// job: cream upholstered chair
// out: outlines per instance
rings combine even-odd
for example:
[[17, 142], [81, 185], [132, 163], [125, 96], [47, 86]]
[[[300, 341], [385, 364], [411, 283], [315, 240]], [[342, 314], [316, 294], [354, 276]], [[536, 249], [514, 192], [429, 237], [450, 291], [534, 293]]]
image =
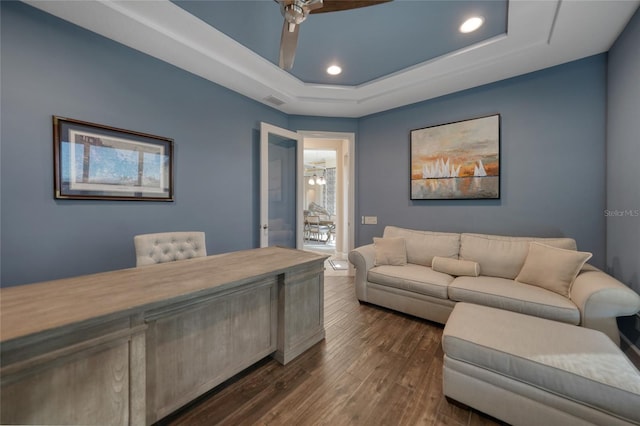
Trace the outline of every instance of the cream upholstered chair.
[[134, 237], [134, 242], [136, 253], [136, 266], [146, 265], [206, 256], [205, 236], [204, 232], [168, 232], [166, 233], [158, 233], [138, 235]]

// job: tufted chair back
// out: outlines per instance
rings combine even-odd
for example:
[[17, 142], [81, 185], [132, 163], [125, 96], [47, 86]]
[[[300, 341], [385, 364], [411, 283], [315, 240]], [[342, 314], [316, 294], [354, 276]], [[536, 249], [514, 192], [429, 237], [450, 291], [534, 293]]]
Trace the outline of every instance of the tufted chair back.
[[134, 237], [134, 242], [136, 253], [136, 266], [146, 265], [206, 256], [205, 236], [204, 232], [169, 232], [167, 233], [159, 233], [138, 235]]

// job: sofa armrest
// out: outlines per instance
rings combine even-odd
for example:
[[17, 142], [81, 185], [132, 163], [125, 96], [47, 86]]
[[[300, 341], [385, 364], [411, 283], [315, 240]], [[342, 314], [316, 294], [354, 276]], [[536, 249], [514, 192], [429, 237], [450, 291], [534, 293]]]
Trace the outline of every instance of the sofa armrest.
[[373, 244], [361, 246], [350, 251], [348, 257], [349, 261], [353, 264], [356, 270], [355, 273], [355, 286], [357, 298], [362, 301], [367, 301], [366, 288], [368, 270], [375, 266], [375, 249]]
[[571, 290], [570, 299], [578, 306], [581, 316], [581, 326], [602, 331], [618, 344], [620, 340], [616, 317], [634, 314], [640, 310], [640, 296], [622, 283], [609, 275], [593, 267], [583, 269], [574, 282]]

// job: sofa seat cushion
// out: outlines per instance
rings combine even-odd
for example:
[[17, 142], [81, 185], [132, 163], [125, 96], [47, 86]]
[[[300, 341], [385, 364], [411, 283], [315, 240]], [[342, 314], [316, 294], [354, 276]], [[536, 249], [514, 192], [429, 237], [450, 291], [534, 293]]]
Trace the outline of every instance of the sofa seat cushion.
[[369, 270], [368, 275], [368, 281], [376, 284], [383, 285], [443, 299], [448, 299], [447, 286], [455, 279], [450, 275], [434, 271], [429, 267], [409, 263], [404, 266], [398, 266], [384, 265], [375, 267]]
[[640, 373], [612, 341], [604, 334], [598, 331], [491, 308], [459, 302], [455, 307], [443, 331], [443, 348], [447, 357], [474, 365], [532, 386], [586, 405], [635, 423], [640, 422]]
[[577, 325], [580, 321], [580, 312], [576, 305], [567, 298], [553, 292], [534, 286], [503, 278], [479, 276], [480, 277], [458, 277], [448, 286], [448, 295], [450, 299], [460, 302], [466, 302], [493, 307]]

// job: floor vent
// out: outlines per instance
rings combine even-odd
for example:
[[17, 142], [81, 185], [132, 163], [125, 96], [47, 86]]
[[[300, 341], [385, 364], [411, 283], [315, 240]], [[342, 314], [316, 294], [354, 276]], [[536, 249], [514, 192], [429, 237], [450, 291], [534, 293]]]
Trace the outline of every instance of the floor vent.
[[284, 104], [285, 102], [275, 97], [270, 95], [262, 99], [276, 106], [280, 106]]

